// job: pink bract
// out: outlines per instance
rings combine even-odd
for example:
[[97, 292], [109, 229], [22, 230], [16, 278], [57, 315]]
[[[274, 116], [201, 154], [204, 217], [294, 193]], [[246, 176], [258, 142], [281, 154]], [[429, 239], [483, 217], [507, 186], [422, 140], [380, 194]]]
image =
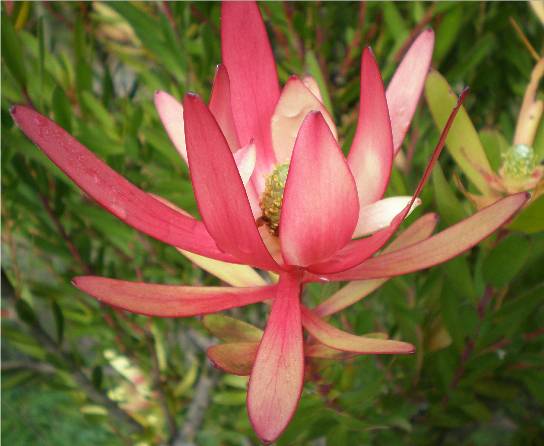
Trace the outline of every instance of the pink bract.
[[[333, 121], [322, 102], [315, 80], [292, 77], [281, 91], [269, 40], [257, 5], [252, 2], [225, 2], [222, 6], [221, 32], [223, 64], [218, 67], [209, 105], [193, 94], [186, 95], [182, 103], [165, 92], [156, 92], [155, 103], [160, 117], [176, 149], [188, 164], [202, 221], [141, 190], [116, 173], [56, 124], [26, 105], [12, 107], [12, 117], [21, 130], [89, 196], [119, 219], [150, 236], [182, 250], [197, 263], [220, 265], [237, 275], [247, 265], [279, 274], [279, 283], [270, 285], [248, 272], [241, 282], [255, 285], [238, 287], [197, 287], [148, 284], [97, 277], [75, 277], [74, 285], [101, 301], [135, 313], [164, 317], [183, 317], [200, 315], [263, 301], [272, 300], [270, 318], [255, 354], [256, 344], [234, 345], [229, 351], [253, 352], [255, 356], [249, 383], [247, 404], [250, 420], [259, 438], [270, 443], [280, 436], [296, 410], [303, 386], [304, 358], [320, 349], [305, 352], [302, 327], [327, 348], [354, 354], [410, 354], [414, 346], [400, 341], [365, 338], [341, 331], [320, 318], [346, 305], [336, 301], [312, 311], [301, 304], [301, 290], [308, 281], [381, 279], [428, 268], [468, 250], [509, 220], [528, 198], [525, 193], [509, 196], [434, 236], [430, 236], [436, 220], [432, 216], [421, 235], [378, 254], [395, 233], [412, 208], [419, 204], [418, 196], [444, 144], [445, 137], [460, 104], [453, 111], [413, 197], [382, 198], [390, 178], [393, 158], [404, 138], [417, 105], [430, 64], [434, 38], [431, 29], [419, 34], [385, 90], [372, 50], [364, 49], [361, 64], [361, 99], [356, 133], [347, 158], [342, 153]], [[267, 177], [281, 164], [289, 163], [278, 232], [272, 235], [262, 223], [260, 201], [265, 190]]]

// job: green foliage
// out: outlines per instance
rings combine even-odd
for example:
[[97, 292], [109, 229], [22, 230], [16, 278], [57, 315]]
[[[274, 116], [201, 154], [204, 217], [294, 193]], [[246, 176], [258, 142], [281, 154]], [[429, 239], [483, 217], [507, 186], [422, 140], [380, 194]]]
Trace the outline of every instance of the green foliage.
[[[244, 407], [246, 379], [212, 372], [202, 349], [212, 340], [199, 319], [157, 320], [114, 311], [85, 296], [69, 284], [74, 275], [90, 274], [160, 283], [217, 284], [218, 280], [194, 266], [174, 249], [137, 233], [92, 203], [16, 129], [9, 114], [10, 104], [30, 102], [65, 128], [121, 174], [146, 191], [159, 194], [197, 216], [197, 211], [187, 170], [163, 130], [153, 105], [153, 92], [160, 88], [178, 97], [191, 89], [208, 98], [215, 65], [220, 61], [219, 4], [203, 2], [15, 2], [11, 12], [2, 4], [2, 247], [3, 293], [2, 438], [6, 444], [166, 444], [170, 436], [166, 412], [179, 428], [185, 424], [201, 378], [209, 376], [213, 386], [194, 444], [215, 446], [257, 444]], [[538, 445], [544, 435], [543, 334], [544, 201], [541, 196], [506, 228], [465, 255], [429, 270], [391, 280], [334, 321], [355, 333], [384, 332], [417, 345], [417, 353], [411, 357], [363, 356], [344, 361], [315, 361], [296, 416], [278, 445], [442, 444], [447, 445]], [[453, 178], [465, 174], [481, 191], [489, 186], [475, 166], [483, 156], [496, 170], [506, 141], [512, 140], [516, 114], [534, 62], [508, 21], [513, 17], [536, 48], [542, 44], [542, 26], [525, 3], [367, 2], [359, 4], [262, 2], [261, 7], [273, 43], [281, 79], [308, 72], [316, 78], [334, 115], [345, 148], [353, 136], [359, 95], [359, 61], [362, 49], [371, 44], [387, 84], [415, 27], [429, 25], [437, 31], [433, 65], [448, 82], [433, 72], [426, 89], [430, 105], [422, 104], [404, 144], [408, 162], [393, 171], [389, 194], [409, 194], [415, 187], [438, 136], [434, 121], [443, 123], [455, 100], [447, 88], [469, 85], [472, 91], [449, 137], [448, 146], [416, 212], [438, 212], [443, 229], [476, 211], [456, 188]], [[143, 428], [135, 433], [96, 399], [96, 393], [117, 400]], [[218, 333], [260, 335], [232, 321], [211, 316], [204, 321]], [[268, 308], [257, 305], [228, 313], [263, 328]], [[336, 285], [309, 286], [307, 303], [315, 304], [333, 294]], [[89, 387], [83, 388], [75, 372], [82, 372]]]

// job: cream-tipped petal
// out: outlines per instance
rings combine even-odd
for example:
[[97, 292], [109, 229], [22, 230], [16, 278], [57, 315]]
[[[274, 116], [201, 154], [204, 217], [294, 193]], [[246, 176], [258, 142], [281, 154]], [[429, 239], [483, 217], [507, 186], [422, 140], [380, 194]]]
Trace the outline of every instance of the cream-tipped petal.
[[169, 94], [163, 91], [157, 91], [154, 96], [154, 102], [161, 121], [171, 141], [181, 157], [187, 164], [187, 157], [183, 119], [183, 107], [181, 103]]
[[320, 101], [306, 86], [298, 77], [293, 76], [287, 82], [282, 91], [274, 112], [271, 122], [272, 141], [278, 164], [289, 162], [300, 128], [306, 116], [313, 111], [320, 111], [325, 119], [336, 140], [337, 138], [337, 133], [335, 125], [329, 113]]
[[[356, 228], [352, 237], [356, 238], [371, 234], [390, 225], [393, 220], [412, 200], [412, 196], [398, 196], [396, 197], [390, 197], [380, 200], [368, 205], [361, 207], [359, 211], [359, 218]], [[410, 210], [410, 214], [422, 202], [419, 198], [414, 201]]]

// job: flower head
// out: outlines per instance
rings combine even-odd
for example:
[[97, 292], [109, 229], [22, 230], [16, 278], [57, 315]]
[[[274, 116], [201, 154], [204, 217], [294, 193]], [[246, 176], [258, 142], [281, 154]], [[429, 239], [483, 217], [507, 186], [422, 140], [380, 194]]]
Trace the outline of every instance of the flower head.
[[[275, 440], [285, 428], [296, 409], [303, 386], [305, 356], [333, 356], [337, 354], [412, 354], [414, 347], [404, 342], [346, 333], [320, 319], [350, 304], [340, 297], [311, 310], [301, 303], [301, 290], [310, 281], [382, 279], [423, 269], [444, 261], [472, 247], [511, 217], [527, 199], [524, 193], [508, 197], [437, 235], [430, 236], [437, 219], [425, 216], [413, 231], [409, 229], [378, 255], [419, 200], [419, 194], [443, 146], [446, 134], [461, 103], [454, 108], [427, 168], [413, 196], [383, 198], [389, 179], [393, 158], [401, 144], [417, 104], [429, 66], [434, 38], [431, 30], [424, 31], [413, 44], [385, 91], [376, 61], [370, 49], [364, 50], [361, 65], [361, 102], [356, 133], [347, 158], [342, 153], [332, 117], [321, 102], [319, 89], [313, 79], [292, 77], [280, 91], [275, 64], [262, 18], [255, 3], [227, 2], [222, 5], [221, 35], [223, 64], [218, 67], [209, 104], [205, 104], [197, 95], [187, 93], [182, 104], [163, 91], [154, 96], [160, 118], [180, 155], [187, 161], [202, 221], [127, 182], [52, 121], [26, 106], [15, 106], [11, 112], [16, 123], [81, 189], [119, 219], [153, 237], [178, 248], [195, 262], [235, 286], [229, 287], [197, 287], [149, 284], [86, 276], [74, 278], [75, 286], [107, 304], [137, 313], [163, 317], [185, 317], [212, 313], [271, 299], [270, 317], [263, 333], [252, 332], [234, 347], [211, 350], [210, 357], [221, 366], [221, 358], [252, 358], [247, 404], [250, 419], [258, 436], [267, 443]], [[278, 282], [267, 282], [250, 267], [272, 272], [279, 276]], [[319, 342], [303, 345], [302, 326]]]
[[[461, 108], [459, 115], [448, 136], [447, 147], [466, 178], [475, 188], [477, 193], [466, 191], [459, 181], [459, 186], [466, 196], [479, 208], [487, 206], [504, 196], [525, 191], [532, 191], [531, 199], [527, 202], [528, 206], [535, 203], [542, 195], [544, 190], [544, 168], [541, 164], [544, 160], [542, 153], [537, 148], [537, 131], [544, 121], [544, 101], [538, 97], [538, 86], [544, 76], [544, 58], [541, 58], [534, 66], [527, 86], [519, 113], [512, 142], [508, 142], [499, 130], [484, 130], [477, 132], [465, 109]], [[428, 77], [426, 87], [426, 98], [436, 124], [441, 127], [446, 121], [448, 115], [444, 111], [444, 104], [453, 105], [456, 99], [447, 81], [440, 73], [433, 71]], [[495, 156], [499, 161], [493, 165], [490, 154]]]

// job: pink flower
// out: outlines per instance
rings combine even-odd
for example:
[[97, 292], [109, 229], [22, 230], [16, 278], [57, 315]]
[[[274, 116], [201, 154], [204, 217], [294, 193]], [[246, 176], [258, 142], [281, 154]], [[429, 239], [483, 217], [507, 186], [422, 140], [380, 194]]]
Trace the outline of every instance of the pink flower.
[[154, 99], [161, 119], [178, 152], [187, 160], [202, 222], [134, 186], [102, 162], [56, 124], [27, 106], [13, 106], [12, 117], [23, 132], [88, 195], [118, 218], [146, 234], [189, 253], [203, 263], [221, 261], [225, 268], [247, 265], [279, 274], [279, 283], [256, 286], [222, 287], [199, 287], [147, 284], [96, 277], [76, 277], [73, 284], [99, 300], [131, 312], [162, 317], [185, 317], [211, 313], [272, 299], [271, 313], [255, 357], [249, 383], [247, 403], [250, 420], [258, 436], [267, 443], [276, 440], [296, 411], [303, 385], [304, 353], [302, 327], [326, 347], [356, 354], [409, 354], [415, 349], [405, 342], [361, 337], [341, 331], [319, 318], [332, 312], [322, 308], [315, 312], [301, 305], [301, 289], [307, 281], [384, 278], [417, 271], [445, 261], [477, 244], [510, 218], [527, 201], [526, 193], [507, 197], [450, 228], [430, 237], [431, 231], [377, 255], [410, 212], [444, 144], [445, 137], [460, 104], [454, 109], [414, 196], [382, 199], [388, 183], [394, 154], [398, 150], [412, 118], [429, 67], [434, 39], [432, 31], [424, 31], [414, 42], [385, 92], [377, 64], [370, 49], [364, 49], [361, 66], [361, 103], [356, 133], [347, 160], [341, 151], [332, 119], [321, 102], [319, 90], [313, 79], [292, 77], [280, 92], [274, 59], [257, 4], [228, 2], [222, 5], [222, 64], [218, 67], [209, 106], [194, 94], [185, 95], [183, 106], [165, 92], [158, 92]]

